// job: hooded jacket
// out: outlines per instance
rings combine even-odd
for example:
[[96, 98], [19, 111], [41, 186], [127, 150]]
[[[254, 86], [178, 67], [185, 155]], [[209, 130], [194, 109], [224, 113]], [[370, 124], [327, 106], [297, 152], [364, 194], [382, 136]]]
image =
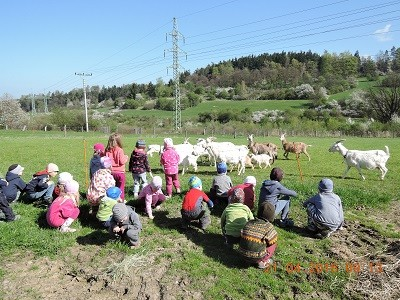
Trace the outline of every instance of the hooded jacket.
[[3, 186], [3, 191], [6, 197], [8, 202], [15, 200], [17, 195], [18, 191], [22, 192], [24, 191], [26, 187], [26, 183], [23, 181], [19, 175], [9, 172], [7, 172], [6, 177], [7, 178], [5, 178], [8, 183], [8, 185], [4, 187]]
[[130, 171], [134, 174], [141, 174], [147, 172], [151, 172], [150, 166], [149, 165], [148, 158], [146, 152], [142, 149], [135, 149], [132, 153], [130, 157], [129, 164], [129, 171]]
[[276, 206], [277, 203], [279, 199], [277, 198], [281, 195], [283, 195], [297, 197], [297, 193], [295, 191], [288, 189], [281, 184], [280, 182], [273, 180], [264, 180], [261, 186], [258, 206], [260, 207], [263, 202], [267, 201]]
[[29, 194], [42, 191], [48, 188], [50, 186], [46, 183], [50, 180], [50, 177], [46, 169], [38, 172], [34, 174], [32, 179], [31, 180], [26, 186], [25, 191]]

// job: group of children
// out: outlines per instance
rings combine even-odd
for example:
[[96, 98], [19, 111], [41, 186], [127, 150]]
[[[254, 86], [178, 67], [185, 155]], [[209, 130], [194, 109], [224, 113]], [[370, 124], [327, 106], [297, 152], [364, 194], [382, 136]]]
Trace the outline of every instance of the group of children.
[[[196, 223], [203, 231], [211, 224], [210, 209], [217, 205], [225, 207], [221, 215], [221, 229], [227, 246], [232, 248], [234, 244], [239, 244], [239, 251], [248, 262], [257, 264], [259, 268], [268, 267], [277, 244], [277, 233], [273, 225], [276, 216], [281, 215], [276, 223], [281, 227], [293, 227], [293, 221], [288, 218], [290, 206], [290, 197], [297, 197], [297, 193], [283, 186], [281, 182], [285, 173], [279, 168], [272, 168], [269, 179], [262, 182], [259, 194], [257, 215], [253, 215], [256, 198], [255, 194], [256, 180], [254, 176], [247, 176], [242, 184], [234, 185], [227, 173], [227, 164], [220, 162], [208, 193], [204, 193], [201, 179], [196, 176], [189, 177], [189, 191], [184, 195], [181, 208], [182, 228], [187, 229], [191, 223]], [[164, 148], [160, 156], [160, 163], [163, 167], [166, 186], [164, 195], [162, 189], [163, 185], [161, 176], [153, 176], [146, 153], [146, 144], [144, 140], [138, 140], [130, 157], [124, 154], [120, 135], [115, 133], [110, 136], [106, 147], [99, 142], [93, 146], [94, 153], [90, 163], [90, 184], [86, 195], [90, 208], [89, 213], [95, 215], [101, 225], [108, 229], [112, 236], [117, 236], [128, 243], [133, 248], [140, 245], [139, 237], [142, 226], [134, 207], [126, 204], [125, 197], [125, 164], [129, 162], [128, 169], [133, 175], [133, 194], [136, 201], [135, 208], [142, 207], [150, 219], [154, 219], [153, 210], [158, 210], [164, 201], [172, 197], [173, 187], [178, 195], [182, 192], [178, 174], [179, 154], [175, 151], [172, 139], [164, 138]], [[49, 225], [63, 232], [75, 232], [70, 226], [79, 215], [79, 185], [68, 172], [60, 172], [56, 185], [52, 180], [59, 172], [58, 166], [50, 162], [45, 169], [34, 174], [31, 180], [26, 184], [21, 178], [24, 168], [18, 164], [10, 165], [4, 181], [0, 179], [0, 218], [11, 222], [21, 217], [14, 214], [10, 204], [18, 200], [23, 192], [31, 202], [40, 199], [48, 207], [46, 218]], [[326, 178], [319, 182], [319, 193], [304, 202], [308, 217], [308, 229], [321, 238], [329, 237], [332, 232], [341, 229], [344, 221], [341, 200], [333, 191], [333, 182]], [[152, 179], [147, 182], [147, 172]]]

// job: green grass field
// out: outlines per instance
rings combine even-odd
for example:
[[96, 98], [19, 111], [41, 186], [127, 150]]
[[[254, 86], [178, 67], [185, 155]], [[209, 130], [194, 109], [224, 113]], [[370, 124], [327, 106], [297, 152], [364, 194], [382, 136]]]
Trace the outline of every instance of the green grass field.
[[[154, 263], [168, 266], [167, 273], [169, 277], [183, 276], [191, 282], [187, 289], [201, 292], [205, 299], [290, 299], [296, 295], [301, 299], [323, 298], [342, 299], [345, 285], [357, 275], [345, 271], [345, 260], [332, 256], [333, 239], [315, 240], [306, 235], [302, 230], [307, 221], [301, 203], [317, 192], [317, 182], [325, 176], [334, 180], [336, 193], [342, 198], [346, 221], [369, 228], [381, 236], [374, 244], [375, 252], [384, 251], [388, 239], [400, 239], [400, 234], [395, 220], [380, 221], [373, 216], [390, 212], [392, 203], [399, 201], [400, 159], [398, 152], [400, 139], [378, 139], [348, 138], [343, 144], [350, 149], [384, 149], [384, 145], [388, 145], [392, 153], [387, 165], [389, 170], [384, 181], [379, 180], [379, 171], [363, 171], [367, 181], [361, 181], [355, 169], [350, 170], [346, 179], [340, 178], [346, 168], [339, 153], [328, 153], [328, 148], [336, 140], [332, 138], [305, 138], [287, 136], [288, 141], [302, 141], [312, 145], [308, 150], [312, 161], [301, 155], [299, 166], [293, 154], [289, 155], [289, 160], [282, 159], [282, 150], [279, 151], [279, 159], [274, 163], [285, 171], [284, 185], [297, 191], [299, 196], [292, 201], [291, 216], [297, 226], [292, 230], [277, 229], [279, 235], [278, 246], [274, 259], [277, 265], [266, 272], [245, 265], [235, 253], [224, 248], [220, 228], [218, 211], [212, 211], [212, 224], [207, 234], [194, 230], [184, 233], [179, 230], [181, 197], [176, 195], [166, 203], [163, 210], [156, 212], [153, 222], [145, 216], [141, 217], [143, 225], [141, 249], [131, 250], [123, 244], [110, 242], [106, 232], [97, 226], [96, 221], [88, 217], [86, 199], [81, 200], [81, 217], [71, 226], [80, 230], [75, 233], [64, 235], [46, 225], [44, 209], [35, 207], [29, 204], [17, 203], [12, 208], [23, 217], [19, 222], [0, 224], [0, 256], [6, 257], [22, 251], [32, 253], [36, 257], [58, 258], [79, 244], [91, 251], [95, 244], [101, 247], [100, 257], [116, 253], [126, 256], [136, 253], [154, 253], [162, 250]], [[4, 175], [9, 165], [17, 163], [25, 167], [23, 179], [28, 182], [32, 174], [42, 169], [50, 162], [56, 163], [62, 171], [69, 171], [81, 185], [80, 191], [85, 194], [88, 164], [91, 157], [93, 144], [98, 142], [107, 143], [108, 135], [93, 133], [67, 133], [66, 137], [63, 132], [32, 132], [0, 131], [0, 174]], [[257, 179], [257, 194], [262, 181], [268, 178], [270, 170], [247, 169], [244, 175], [230, 174], [233, 184], [240, 184], [247, 175], [254, 175]], [[148, 144], [161, 144], [164, 136], [154, 137], [126, 135], [123, 139], [125, 154], [130, 154], [138, 138], [144, 138]], [[299, 264], [306, 268], [315, 263], [339, 265], [338, 273], [325, 269], [317, 274], [298, 272], [293, 266]], [[200, 165], [197, 175], [203, 180], [203, 190], [208, 191], [216, 171], [213, 167]], [[154, 175], [162, 175], [157, 156], [149, 158]], [[0, 265], [0, 277], [2, 281], [11, 276], [3, 261]], [[179, 178], [184, 192], [187, 188], [187, 181], [194, 171], [190, 171]], [[132, 177], [127, 173], [127, 201], [131, 200]], [[240, 137], [234, 140], [235, 144], [247, 144], [246, 137]], [[171, 136], [176, 144], [184, 140], [184, 136]], [[80, 264], [99, 264], [99, 268], [104, 267], [97, 261], [84, 261]], [[367, 249], [352, 249], [361, 257]], [[270, 137], [269, 141], [280, 145], [278, 137]], [[231, 137], [223, 136], [218, 140], [229, 141]], [[261, 137], [255, 137], [255, 141], [261, 141]], [[191, 137], [190, 141], [194, 142], [196, 137]], [[315, 296], [315, 290], [320, 296]]]

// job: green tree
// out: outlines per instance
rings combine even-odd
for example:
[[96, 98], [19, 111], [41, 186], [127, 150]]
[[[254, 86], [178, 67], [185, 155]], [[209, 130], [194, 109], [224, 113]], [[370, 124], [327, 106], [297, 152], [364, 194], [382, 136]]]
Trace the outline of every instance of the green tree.
[[367, 96], [367, 99], [370, 110], [370, 114], [373, 114], [379, 121], [383, 123], [387, 123], [391, 121], [394, 117], [400, 115], [400, 74], [393, 73], [384, 80], [379, 88], [370, 90]]

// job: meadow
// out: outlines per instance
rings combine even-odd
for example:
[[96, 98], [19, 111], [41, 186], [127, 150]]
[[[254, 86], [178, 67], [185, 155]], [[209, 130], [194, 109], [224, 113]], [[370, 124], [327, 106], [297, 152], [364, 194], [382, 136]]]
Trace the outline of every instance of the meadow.
[[[399, 139], [369, 138], [349, 138], [343, 143], [347, 148], [361, 150], [390, 148], [391, 156], [387, 164], [389, 170], [383, 182], [379, 180], [380, 171], [363, 171], [366, 180], [362, 181], [355, 169], [351, 169], [346, 179], [340, 178], [346, 168], [339, 153], [329, 153], [328, 148], [335, 142], [334, 138], [288, 137], [288, 141], [302, 141], [312, 145], [308, 150], [312, 161], [302, 155], [298, 163], [293, 154], [289, 154], [289, 160], [283, 159], [283, 151], [279, 150], [279, 156], [273, 166], [279, 166], [285, 171], [284, 186], [298, 191], [298, 197], [292, 200], [290, 217], [296, 222], [292, 229], [277, 228], [279, 238], [273, 266], [265, 271], [246, 265], [235, 252], [224, 247], [219, 221], [220, 211], [212, 210], [212, 224], [206, 233], [194, 228], [187, 231], [180, 230], [180, 208], [182, 196], [174, 195], [155, 216], [153, 221], [142, 215], [143, 230], [141, 234], [142, 244], [139, 249], [129, 249], [126, 245], [110, 240], [107, 233], [88, 214], [88, 206], [85, 199], [81, 199], [81, 216], [71, 227], [79, 229], [76, 233], [64, 234], [48, 227], [45, 220], [45, 209], [26, 203], [17, 203], [12, 208], [23, 217], [17, 223], [0, 223], [0, 274], [2, 299], [108, 299], [112, 297], [119, 299], [126, 297], [140, 299], [358, 299], [375, 299], [373, 295], [387, 295], [389, 300], [399, 296], [399, 274], [400, 224], [398, 219], [399, 201], [400, 157], [398, 150], [400, 143]], [[0, 131], [0, 174], [4, 175], [9, 165], [17, 163], [25, 167], [23, 179], [28, 182], [33, 173], [43, 169], [50, 162], [56, 163], [62, 171], [69, 171], [81, 185], [80, 192], [85, 195], [87, 183], [87, 172], [93, 144], [98, 142], [107, 143], [108, 135], [96, 133], [42, 132]], [[305, 229], [307, 218], [301, 203], [317, 192], [317, 184], [324, 176], [334, 180], [335, 191], [342, 199], [345, 212], [346, 230], [323, 240], [313, 239]], [[245, 174], [229, 173], [234, 184], [240, 184], [247, 175], [254, 175], [257, 180], [257, 195], [262, 181], [269, 178], [270, 169], [247, 168]], [[138, 138], [144, 138], [147, 144], [161, 144], [164, 136], [147, 136], [123, 135], [125, 154], [130, 154]], [[203, 189], [208, 192], [216, 169], [204, 162], [196, 174], [203, 180]], [[149, 158], [154, 175], [162, 175], [158, 155]], [[232, 141], [236, 144], [247, 144], [246, 137], [219, 136], [218, 141]], [[132, 177], [127, 172], [127, 202], [132, 201]], [[187, 182], [194, 170], [189, 170], [180, 180], [184, 194], [187, 189]], [[176, 144], [183, 142], [184, 136], [171, 136]], [[269, 137], [269, 141], [281, 145], [278, 137]], [[388, 290], [387, 283], [392, 283], [394, 290]], [[262, 141], [262, 137], [255, 137], [255, 141]], [[193, 144], [197, 137], [190, 137]]]

